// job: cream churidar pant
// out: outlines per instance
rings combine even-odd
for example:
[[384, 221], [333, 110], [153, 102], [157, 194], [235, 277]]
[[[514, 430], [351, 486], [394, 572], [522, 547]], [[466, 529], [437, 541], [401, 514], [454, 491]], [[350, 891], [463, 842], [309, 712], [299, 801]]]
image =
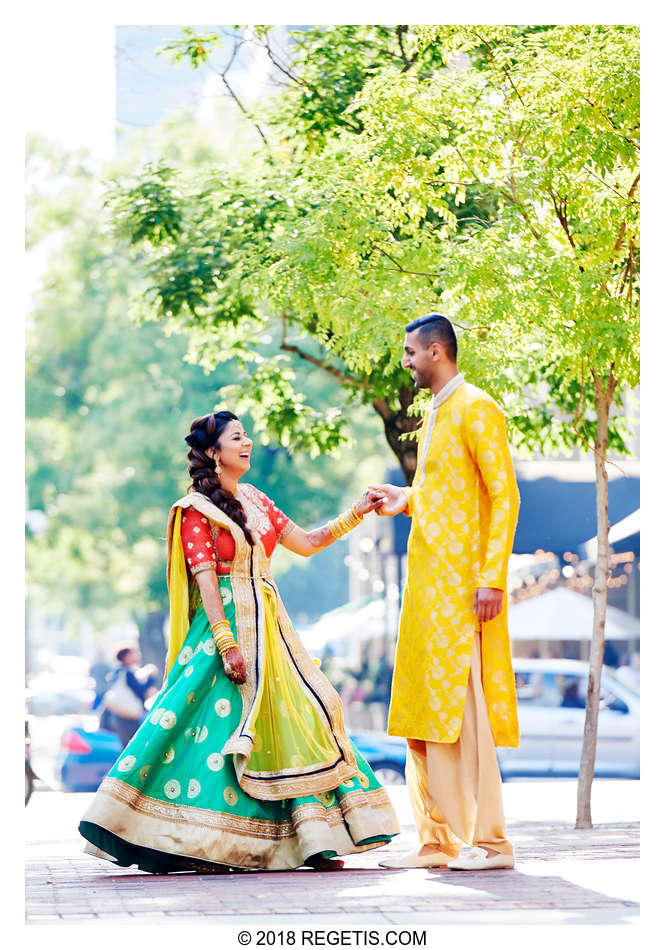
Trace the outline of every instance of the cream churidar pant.
[[453, 744], [408, 739], [406, 778], [418, 833], [422, 844], [436, 844], [443, 853], [457, 856], [462, 844], [491, 848], [503, 854], [513, 854], [513, 845], [505, 838], [505, 821], [502, 803], [501, 779], [482, 686], [479, 633], [475, 633], [473, 643], [468, 688], [460, 736]]

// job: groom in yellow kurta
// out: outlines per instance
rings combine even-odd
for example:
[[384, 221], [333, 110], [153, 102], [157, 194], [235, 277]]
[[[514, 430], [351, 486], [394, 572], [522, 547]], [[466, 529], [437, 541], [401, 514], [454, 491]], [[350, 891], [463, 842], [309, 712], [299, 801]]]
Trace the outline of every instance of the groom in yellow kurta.
[[381, 862], [386, 867], [447, 867], [456, 870], [514, 867], [513, 847], [506, 837], [496, 745], [518, 745], [516, 696], [507, 625], [507, 567], [516, 525], [519, 499], [502, 412], [488, 394], [464, 381], [456, 366], [457, 342], [451, 322], [440, 314], [430, 314], [407, 325], [402, 365], [412, 372], [417, 387], [431, 389], [432, 398], [420, 431], [416, 473], [411, 487], [370, 486], [387, 497], [380, 514], [393, 515], [403, 510], [412, 519], [407, 558], [408, 565], [395, 662], [388, 733], [408, 738], [407, 781], [422, 847], [417, 853]]

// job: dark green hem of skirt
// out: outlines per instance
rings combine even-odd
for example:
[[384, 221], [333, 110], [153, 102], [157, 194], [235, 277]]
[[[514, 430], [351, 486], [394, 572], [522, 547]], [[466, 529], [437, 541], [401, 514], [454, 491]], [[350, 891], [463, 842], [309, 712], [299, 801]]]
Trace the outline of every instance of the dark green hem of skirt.
[[187, 871], [202, 873], [223, 873], [229, 870], [229, 866], [212, 862], [207, 862], [191, 857], [164, 852], [131, 843], [96, 824], [86, 821], [80, 821], [78, 829], [81, 835], [95, 846], [111, 856], [120, 867], [138, 866], [139, 870], [154, 874], [164, 874]]
[[[263, 870], [259, 868], [233, 866], [160, 851], [128, 842], [104, 828], [92, 822], [81, 821], [78, 827], [79, 833], [87, 840], [113, 858], [119, 867], [129, 867], [135, 865], [141, 870], [153, 874], [165, 874], [179, 872], [214, 873], [224, 873], [229, 870], [258, 871]], [[378, 835], [365, 838], [359, 843], [364, 846], [372, 844], [383, 845], [388, 844], [393, 836]], [[338, 857], [337, 851], [320, 851], [322, 857], [332, 859]]]

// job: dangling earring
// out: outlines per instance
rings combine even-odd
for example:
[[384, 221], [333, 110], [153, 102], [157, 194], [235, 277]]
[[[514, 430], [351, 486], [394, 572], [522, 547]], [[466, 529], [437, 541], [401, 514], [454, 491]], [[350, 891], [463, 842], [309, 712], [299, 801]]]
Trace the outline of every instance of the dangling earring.
[[215, 464], [215, 472], [217, 476], [221, 479], [222, 471], [222, 467], [219, 462], [220, 461], [216, 461]]

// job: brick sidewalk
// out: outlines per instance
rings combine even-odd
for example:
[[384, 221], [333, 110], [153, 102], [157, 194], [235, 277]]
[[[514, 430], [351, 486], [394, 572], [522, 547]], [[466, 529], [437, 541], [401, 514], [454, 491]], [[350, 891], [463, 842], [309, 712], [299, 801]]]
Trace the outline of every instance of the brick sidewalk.
[[[80, 844], [71, 842], [57, 857], [42, 853], [27, 860], [26, 919], [28, 923], [156, 922], [219, 923], [250, 927], [303, 926], [313, 927], [475, 923], [636, 923], [638, 914], [634, 873], [639, 855], [639, 831], [637, 823], [601, 824], [591, 832], [576, 831], [569, 825], [533, 821], [511, 824], [510, 835], [515, 844], [518, 864], [514, 871], [454, 872], [443, 870], [392, 871], [376, 868], [386, 849], [348, 857], [344, 871], [320, 874], [309, 869], [285, 872], [240, 872], [224, 875], [185, 874], [156, 876], [119, 868], [79, 853]], [[394, 853], [412, 850], [417, 844], [414, 826], [406, 826], [390, 851]]]

